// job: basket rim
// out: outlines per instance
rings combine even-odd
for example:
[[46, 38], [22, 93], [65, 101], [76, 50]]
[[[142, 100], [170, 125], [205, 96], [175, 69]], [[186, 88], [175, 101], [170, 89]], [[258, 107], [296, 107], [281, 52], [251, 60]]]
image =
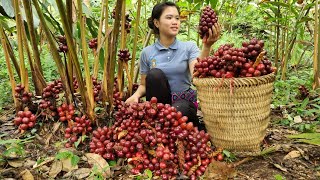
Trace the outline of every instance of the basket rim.
[[215, 84], [215, 85], [219, 84], [219, 86], [223, 86], [230, 87], [231, 82], [234, 86], [250, 85], [254, 85], [270, 83], [275, 81], [275, 73], [273, 72], [271, 73], [263, 76], [255, 77], [250, 77], [230, 78], [219, 78], [211, 77], [213, 76], [203, 78], [195, 77], [192, 80], [192, 82], [196, 87], [199, 86], [211, 84]]

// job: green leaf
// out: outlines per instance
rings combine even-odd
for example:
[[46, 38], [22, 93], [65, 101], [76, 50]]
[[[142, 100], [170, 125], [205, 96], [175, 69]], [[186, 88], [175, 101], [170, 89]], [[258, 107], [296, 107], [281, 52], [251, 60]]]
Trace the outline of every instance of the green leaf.
[[1, 0], [0, 3], [7, 15], [12, 18], [15, 16], [14, 11], [14, 10], [13, 6], [12, 1], [8, 0]]
[[320, 139], [320, 133], [301, 133], [303, 134], [292, 135], [288, 135], [287, 137], [293, 139]]
[[218, 1], [219, 0], [210, 0], [210, 2], [211, 8], [215, 9], [217, 5]]
[[225, 150], [223, 150], [223, 154], [227, 157], [230, 157], [231, 155], [231, 153], [229, 151]]
[[275, 174], [277, 175], [274, 175], [275, 180], [284, 180], [286, 178], [284, 178], [279, 174]]
[[77, 148], [81, 141], [81, 138], [77, 138], [79, 139], [74, 143], [75, 147], [76, 148]]
[[144, 171], [144, 174], [146, 174], [149, 180], [151, 180], [153, 175], [151, 170], [147, 169]]
[[118, 163], [115, 161], [108, 161], [109, 166], [112, 167], [110, 166], [114, 166]]
[[71, 162], [72, 166], [76, 166], [78, 163], [80, 159], [77, 155], [73, 155], [71, 158]]
[[10, 148], [3, 152], [4, 157], [5, 156], [9, 156], [10, 154], [14, 153], [21, 156], [22, 155], [24, 154], [24, 149], [21, 147], [13, 147], [11, 148]]
[[305, 98], [307, 99], [304, 99], [301, 105], [301, 108], [305, 109], [309, 102], [309, 98]]
[[303, 17], [297, 22], [300, 23], [310, 21], [314, 21], [314, 18], [307, 17]]
[[297, 141], [302, 142], [309, 144], [311, 144], [315, 145], [320, 146], [320, 138], [318, 139], [311, 139], [313, 140], [303, 139]]
[[54, 157], [59, 160], [64, 159], [66, 159], [72, 156], [73, 154], [74, 153], [67, 151], [63, 151], [65, 152], [60, 152]]

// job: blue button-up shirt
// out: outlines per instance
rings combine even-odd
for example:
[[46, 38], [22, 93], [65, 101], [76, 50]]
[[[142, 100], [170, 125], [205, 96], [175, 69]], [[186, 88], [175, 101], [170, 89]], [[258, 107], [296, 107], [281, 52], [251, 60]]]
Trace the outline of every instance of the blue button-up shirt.
[[140, 60], [140, 74], [147, 74], [150, 69], [154, 68], [158, 68], [162, 70], [165, 74], [168, 79], [171, 90], [171, 92], [181, 92], [185, 91], [189, 89], [191, 85], [191, 76], [189, 68], [189, 63], [195, 60], [199, 55], [199, 49], [194, 42], [182, 42], [176, 39], [173, 44], [172, 44], [167, 48], [162, 45], [158, 40], [153, 44], [144, 48], [141, 53]]

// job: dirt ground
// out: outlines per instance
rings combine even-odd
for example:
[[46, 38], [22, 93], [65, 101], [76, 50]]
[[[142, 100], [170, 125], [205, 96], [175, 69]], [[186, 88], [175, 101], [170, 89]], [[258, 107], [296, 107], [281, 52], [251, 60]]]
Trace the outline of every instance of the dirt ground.
[[[272, 150], [262, 155], [254, 157], [237, 157], [237, 162], [246, 159], [246, 161], [235, 167], [226, 166], [228, 163], [224, 163], [219, 173], [226, 173], [226, 176], [204, 177], [200, 179], [248, 179], [253, 180], [257, 179], [268, 180], [293, 179], [291, 180], [302, 179], [308, 179], [313, 180], [320, 179], [320, 147], [313, 145], [297, 142], [286, 137], [286, 135], [293, 134], [298, 134], [298, 132], [287, 127], [272, 123], [279, 117], [272, 115], [272, 120], [268, 128], [264, 143], [264, 148]], [[57, 123], [52, 122], [44, 126], [41, 131], [34, 135], [33, 142], [24, 144], [24, 149], [26, 153], [22, 156], [10, 157], [4, 157], [5, 161], [0, 162], [0, 179], [50, 179], [49, 176], [56, 177], [53, 179], [94, 179], [89, 175], [92, 175], [90, 162], [85, 153], [88, 149], [81, 148], [72, 152], [80, 157], [77, 169], [65, 170], [57, 168], [54, 158], [57, 153], [63, 146], [63, 130], [59, 127]], [[0, 117], [0, 140], [7, 140], [21, 136], [12, 122], [14, 117], [12, 108], [1, 115]], [[118, 161], [117, 165], [113, 166], [108, 172], [113, 179], [130, 179], [135, 178], [126, 173], [127, 166]], [[0, 152], [3, 153], [8, 147], [0, 143]], [[40, 165], [36, 166], [35, 163], [41, 159], [45, 161]]]

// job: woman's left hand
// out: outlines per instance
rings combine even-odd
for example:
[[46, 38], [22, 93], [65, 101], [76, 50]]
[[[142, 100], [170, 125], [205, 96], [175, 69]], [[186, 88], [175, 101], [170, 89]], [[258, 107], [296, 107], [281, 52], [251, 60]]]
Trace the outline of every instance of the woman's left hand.
[[220, 29], [220, 24], [216, 23], [215, 22], [214, 26], [211, 26], [213, 27], [209, 29], [208, 35], [207, 35], [203, 38], [203, 42], [204, 46], [209, 47], [213, 46], [211, 45], [213, 44], [220, 38], [221, 28]]

